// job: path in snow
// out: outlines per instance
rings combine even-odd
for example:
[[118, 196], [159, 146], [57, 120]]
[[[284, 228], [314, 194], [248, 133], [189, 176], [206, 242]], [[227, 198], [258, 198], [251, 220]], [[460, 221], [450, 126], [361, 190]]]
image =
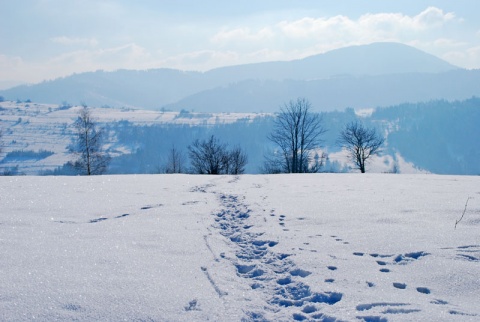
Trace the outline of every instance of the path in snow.
[[[235, 257], [229, 257], [222, 253], [217, 257], [211, 248], [205, 235], [205, 241], [217, 262], [223, 259], [231, 262], [238, 276], [248, 283], [251, 289], [262, 294], [261, 298], [265, 299], [263, 310], [245, 308], [246, 321], [263, 321], [288, 319], [298, 321], [308, 320], [333, 321], [340, 321], [344, 319], [321, 311], [326, 305], [333, 306], [342, 301], [344, 294], [340, 291], [313, 292], [305, 278], [313, 273], [296, 264], [291, 253], [276, 251], [279, 241], [263, 237], [264, 232], [253, 231], [254, 226], [249, 219], [253, 211], [246, 201], [246, 197], [240, 194], [231, 194], [214, 191], [215, 183], [193, 189], [198, 192], [213, 193], [218, 197], [222, 209], [214, 214], [215, 218], [214, 228], [227, 239], [227, 243], [234, 251]], [[420, 312], [423, 310], [414, 303], [400, 302], [369, 302], [357, 304], [351, 311], [357, 311], [356, 319], [366, 321], [387, 321], [386, 315], [397, 316]], [[351, 261], [361, 258], [370, 259], [375, 262], [378, 268], [377, 274], [388, 274], [399, 265], [409, 265], [431, 254], [426, 251], [409, 252], [398, 254], [381, 254], [355, 251], [351, 253]], [[480, 252], [480, 245], [457, 246], [457, 258], [470, 261], [480, 261], [476, 254]], [[391, 282], [392, 290], [402, 291], [408, 289], [413, 289], [419, 294], [430, 296], [432, 292], [430, 287], [410, 285], [401, 281]], [[201, 268], [220, 297], [229, 294], [220, 289], [205, 267]], [[271, 210], [269, 216], [276, 218], [283, 231], [288, 232], [285, 215], [276, 215], [274, 210]], [[351, 246], [349, 242], [335, 235], [326, 236], [316, 235], [316, 238], [326, 237], [346, 246]], [[433, 298], [428, 301], [435, 305], [456, 307], [442, 299]], [[451, 309], [447, 312], [451, 315], [478, 316]], [[327, 278], [323, 281], [331, 285], [336, 282], [334, 278]], [[334, 265], [326, 265], [329, 271], [337, 271], [338, 267]], [[365, 280], [369, 288], [376, 288], [375, 282]], [[228, 183], [233, 184], [239, 181], [239, 176]], [[315, 249], [309, 249], [313, 254], [319, 251]], [[297, 220], [305, 220], [300, 216]], [[301, 252], [307, 249], [299, 248]]]

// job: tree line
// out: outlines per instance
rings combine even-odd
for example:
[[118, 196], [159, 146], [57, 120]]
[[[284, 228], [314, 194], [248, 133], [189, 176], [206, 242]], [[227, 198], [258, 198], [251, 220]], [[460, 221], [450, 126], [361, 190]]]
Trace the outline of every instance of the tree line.
[[[274, 120], [273, 130], [267, 137], [275, 148], [269, 154], [264, 156], [265, 160], [262, 169], [262, 173], [316, 173], [321, 171], [327, 157], [325, 153], [319, 153], [327, 129], [323, 123], [322, 115], [313, 112], [310, 102], [304, 98], [298, 98], [283, 105]], [[186, 154], [173, 145], [168, 154], [166, 164], [157, 172], [172, 173], [187, 173], [216, 175], [221, 174], [243, 174], [248, 161], [248, 156], [240, 146], [229, 147], [228, 143], [222, 141], [213, 135], [204, 140], [196, 139], [187, 148], [188, 153]], [[98, 127], [87, 106], [83, 105], [74, 124], [75, 132], [75, 139], [69, 151], [76, 157], [68, 165], [80, 175], [96, 175], [105, 173], [111, 159], [103, 148], [104, 133], [103, 129]], [[384, 138], [380, 136], [374, 128], [366, 128], [359, 120], [347, 123], [338, 136], [337, 143], [347, 152], [350, 162], [362, 173], [366, 173], [366, 165], [370, 157], [379, 153], [384, 142]], [[188, 157], [190, 167], [186, 166]]]

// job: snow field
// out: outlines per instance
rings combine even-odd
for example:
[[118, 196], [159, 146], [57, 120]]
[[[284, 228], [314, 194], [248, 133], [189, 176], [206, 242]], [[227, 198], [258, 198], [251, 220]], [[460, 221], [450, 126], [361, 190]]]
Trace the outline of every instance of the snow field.
[[[332, 321], [478, 321], [480, 317], [480, 177], [423, 175], [351, 174], [316, 174], [312, 175], [265, 175], [225, 176], [163, 175], [78, 177], [0, 177], [0, 320], [111, 320], [198, 321], [211, 320], [234, 321], [280, 321], [303, 320]], [[470, 197], [464, 217], [454, 230], [455, 221], [461, 217], [468, 197]]]

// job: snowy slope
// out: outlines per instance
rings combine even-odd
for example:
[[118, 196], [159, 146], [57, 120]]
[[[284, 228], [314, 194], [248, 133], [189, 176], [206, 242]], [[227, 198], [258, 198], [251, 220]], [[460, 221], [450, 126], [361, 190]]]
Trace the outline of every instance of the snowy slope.
[[[480, 321], [480, 177], [423, 175], [351, 174], [318, 174], [314, 175], [234, 176], [151, 175], [139, 176], [55, 177], [0, 177], [0, 320], [13, 320], [194, 321], [286, 321], [297, 320], [344, 321]], [[469, 197], [464, 217], [454, 230], [455, 223], [461, 216]]]
[[[34, 175], [46, 170], [52, 170], [71, 160], [72, 157], [67, 148], [71, 141], [74, 133], [73, 123], [78, 116], [78, 112], [81, 106], [72, 106], [68, 108], [53, 104], [27, 103], [19, 103], [10, 101], [0, 102], [0, 128], [3, 134], [3, 148], [0, 157], [0, 162], [8, 152], [17, 151], [35, 151], [46, 150], [55, 153], [45, 159], [35, 160], [24, 160], [20, 162], [15, 160], [2, 164], [3, 168], [13, 167], [19, 164], [21, 174]], [[115, 122], [126, 121], [136, 125], [196, 125], [209, 126], [234, 123], [240, 119], [247, 120], [252, 120], [257, 117], [263, 117], [267, 114], [257, 113], [217, 113], [213, 114], [197, 113], [165, 112], [126, 108], [122, 109], [89, 107], [95, 120], [101, 126]], [[113, 150], [112, 156], [117, 156], [118, 152], [129, 153], [133, 147], [116, 146], [116, 133], [110, 133], [106, 148]]]

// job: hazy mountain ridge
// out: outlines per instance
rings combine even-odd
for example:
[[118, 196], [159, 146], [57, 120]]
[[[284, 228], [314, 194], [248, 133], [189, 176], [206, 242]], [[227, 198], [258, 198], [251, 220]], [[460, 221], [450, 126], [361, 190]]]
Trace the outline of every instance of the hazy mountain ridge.
[[[101, 71], [77, 74], [33, 85], [19, 86], [0, 92], [8, 100], [30, 100], [43, 103], [58, 104], [64, 100], [74, 105], [84, 102], [91, 106], [138, 107], [149, 109], [171, 108], [210, 112], [225, 108], [224, 112], [233, 111], [270, 111], [278, 107], [279, 101], [274, 99], [277, 94], [288, 93], [288, 99], [300, 96], [308, 96], [304, 88], [314, 93], [324, 93], [339, 92], [322, 102], [311, 96], [318, 110], [342, 109], [349, 106], [378, 106], [418, 100], [407, 96], [403, 101], [387, 101], [387, 95], [369, 93], [376, 90], [372, 87], [362, 90], [372, 98], [367, 101], [339, 89], [346, 88], [349, 92], [353, 82], [364, 83], [372, 77], [391, 77], [393, 83], [405, 74], [418, 73], [424, 75], [419, 77], [444, 78], [443, 74], [459, 69], [438, 58], [411, 47], [396, 43], [375, 43], [369, 45], [348, 47], [294, 61], [259, 63], [218, 68], [205, 72], [188, 72], [170, 69], [156, 69], [143, 71], [123, 70], [112, 72]], [[475, 86], [473, 90], [460, 89], [456, 92], [452, 90], [450, 97], [443, 97], [444, 89], [448, 82], [436, 89], [427, 83], [420, 84], [424, 87], [430, 87], [434, 93], [426, 98], [463, 99], [480, 93]], [[263, 88], [254, 96], [245, 94], [245, 82], [258, 82], [260, 81], [278, 83], [270, 88]], [[235, 109], [228, 108], [231, 102], [237, 103]], [[202, 103], [195, 102], [191, 103], [192, 98], [201, 99]], [[246, 97], [253, 102], [241, 103]], [[351, 97], [351, 101], [345, 101], [345, 96]], [[407, 87], [399, 92], [409, 92]], [[252, 91], [251, 85], [246, 91]], [[460, 82], [468, 82], [462, 78]], [[281, 101], [286, 101], [283, 95]], [[376, 82], [372, 86], [379, 86]]]
[[409, 46], [398, 43], [374, 43], [369, 45], [347, 47], [334, 50], [321, 54], [306, 57], [302, 59], [284, 62], [269, 62], [225, 67], [212, 70], [206, 74], [217, 76], [223, 76], [225, 83], [235, 82], [240, 79], [271, 80], [311, 80], [326, 79], [334, 77], [377, 75], [382, 75], [408, 73], [438, 73], [460, 69], [434, 56]]
[[312, 104], [315, 111], [323, 111], [342, 110], [346, 107], [366, 108], [395, 105], [410, 102], [427, 101], [436, 99], [461, 100], [480, 94], [480, 70], [453, 70], [437, 74], [427, 73], [410, 73], [356, 77], [342, 77], [307, 81], [301, 80], [285, 80], [281, 81], [267, 80], [247, 80], [194, 94], [166, 107], [167, 109], [178, 110], [182, 109], [198, 111], [219, 112], [276, 112], [282, 104], [296, 97], [307, 97]]

